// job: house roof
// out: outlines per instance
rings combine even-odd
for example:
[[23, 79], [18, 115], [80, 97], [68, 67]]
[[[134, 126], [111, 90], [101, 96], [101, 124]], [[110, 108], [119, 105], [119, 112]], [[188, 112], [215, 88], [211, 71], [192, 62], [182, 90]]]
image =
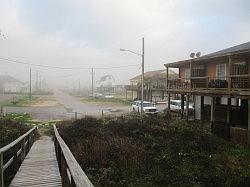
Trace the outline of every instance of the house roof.
[[[153, 78], [162, 77], [166, 77], [166, 71], [165, 69], [163, 70], [149, 71], [144, 73], [144, 78]], [[141, 79], [141, 75], [138, 75], [138, 76], [131, 78], [130, 81], [140, 81]], [[170, 78], [172, 76], [177, 76], [178, 74], [171, 70], [169, 70], [169, 74]]]
[[100, 82], [104, 82], [108, 80], [110, 80], [115, 81], [114, 77], [111, 75], [105, 75], [101, 77], [99, 81]]
[[198, 58], [190, 59], [174, 62], [164, 64], [166, 68], [167, 67], [178, 67], [179, 65], [194, 61], [194, 62], [206, 60], [221, 57], [228, 56], [236, 54], [249, 53], [250, 53], [250, 42], [248, 42], [228, 48], [215, 52], [205, 55], [202, 56]]
[[1, 75], [0, 78], [0, 84], [6, 83], [10, 83], [13, 82], [11, 83], [15, 82], [22, 83], [24, 82], [20, 81], [9, 75]]
[[249, 53], [250, 49], [250, 42], [248, 42], [238, 45], [228, 48], [212, 53], [202, 56], [205, 57], [215, 57], [219, 55], [223, 55], [231, 53], [246, 52], [248, 51]]

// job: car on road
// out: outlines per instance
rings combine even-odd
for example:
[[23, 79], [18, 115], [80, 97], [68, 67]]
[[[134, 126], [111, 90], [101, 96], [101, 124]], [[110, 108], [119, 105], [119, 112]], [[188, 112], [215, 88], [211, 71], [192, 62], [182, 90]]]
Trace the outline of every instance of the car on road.
[[[173, 111], [181, 113], [181, 100], [170, 100], [170, 110]], [[189, 105], [189, 112], [193, 112], [194, 110], [194, 106], [192, 102], [190, 102]], [[186, 113], [186, 101], [184, 101], [184, 113]]]
[[[157, 114], [159, 112], [156, 108], [151, 102], [147, 101], [143, 101], [143, 113], [148, 114]], [[139, 100], [135, 101], [134, 101], [132, 105], [132, 110], [136, 112], [141, 112], [141, 101]]]

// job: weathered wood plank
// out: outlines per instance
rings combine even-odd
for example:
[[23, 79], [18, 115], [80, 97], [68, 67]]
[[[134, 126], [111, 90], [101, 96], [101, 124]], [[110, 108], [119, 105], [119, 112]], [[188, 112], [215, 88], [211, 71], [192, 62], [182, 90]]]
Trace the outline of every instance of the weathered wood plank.
[[40, 139], [35, 142], [30, 151], [26, 157], [18, 171], [10, 185], [10, 187], [29, 186], [29, 187], [44, 186], [52, 187], [58, 186], [62, 186], [61, 178], [55, 153], [54, 144], [50, 137], [44, 136], [43, 135]]

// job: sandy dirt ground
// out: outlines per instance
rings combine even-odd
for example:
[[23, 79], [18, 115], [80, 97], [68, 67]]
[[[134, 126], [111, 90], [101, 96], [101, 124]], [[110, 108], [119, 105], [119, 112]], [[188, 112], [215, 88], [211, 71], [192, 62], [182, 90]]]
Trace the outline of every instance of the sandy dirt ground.
[[[73, 97], [66, 94], [62, 92], [56, 91], [53, 96], [44, 97], [40, 100], [29, 106], [25, 107], [5, 107], [5, 111], [9, 113], [11, 112], [22, 113], [27, 113], [31, 114], [33, 118], [41, 121], [56, 120], [74, 119], [75, 115], [75, 111], [77, 113], [77, 117], [80, 118], [86, 116], [86, 115], [91, 116], [95, 116], [99, 117], [103, 115], [116, 116], [132, 111], [130, 106], [124, 105], [117, 103], [110, 103], [100, 102], [96, 103], [90, 102], [84, 102], [80, 100], [80, 98]], [[161, 111], [166, 108], [164, 104], [160, 105], [155, 106]]]
[[31, 104], [31, 105], [28, 106], [32, 107], [50, 107], [59, 106], [60, 104], [56, 99], [54, 96], [41, 96], [38, 101], [35, 101], [37, 102]]

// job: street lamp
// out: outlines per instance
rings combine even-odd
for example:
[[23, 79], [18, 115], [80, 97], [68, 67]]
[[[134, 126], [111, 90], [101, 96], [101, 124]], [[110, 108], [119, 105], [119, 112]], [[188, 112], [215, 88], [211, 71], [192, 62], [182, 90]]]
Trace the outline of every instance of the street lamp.
[[120, 49], [120, 51], [124, 51], [129, 52], [142, 57], [142, 68], [141, 83], [141, 113], [143, 113], [143, 106], [144, 90], [144, 36], [142, 39], [142, 51], [141, 55], [140, 53], [137, 53], [133, 51], [126, 49]]

